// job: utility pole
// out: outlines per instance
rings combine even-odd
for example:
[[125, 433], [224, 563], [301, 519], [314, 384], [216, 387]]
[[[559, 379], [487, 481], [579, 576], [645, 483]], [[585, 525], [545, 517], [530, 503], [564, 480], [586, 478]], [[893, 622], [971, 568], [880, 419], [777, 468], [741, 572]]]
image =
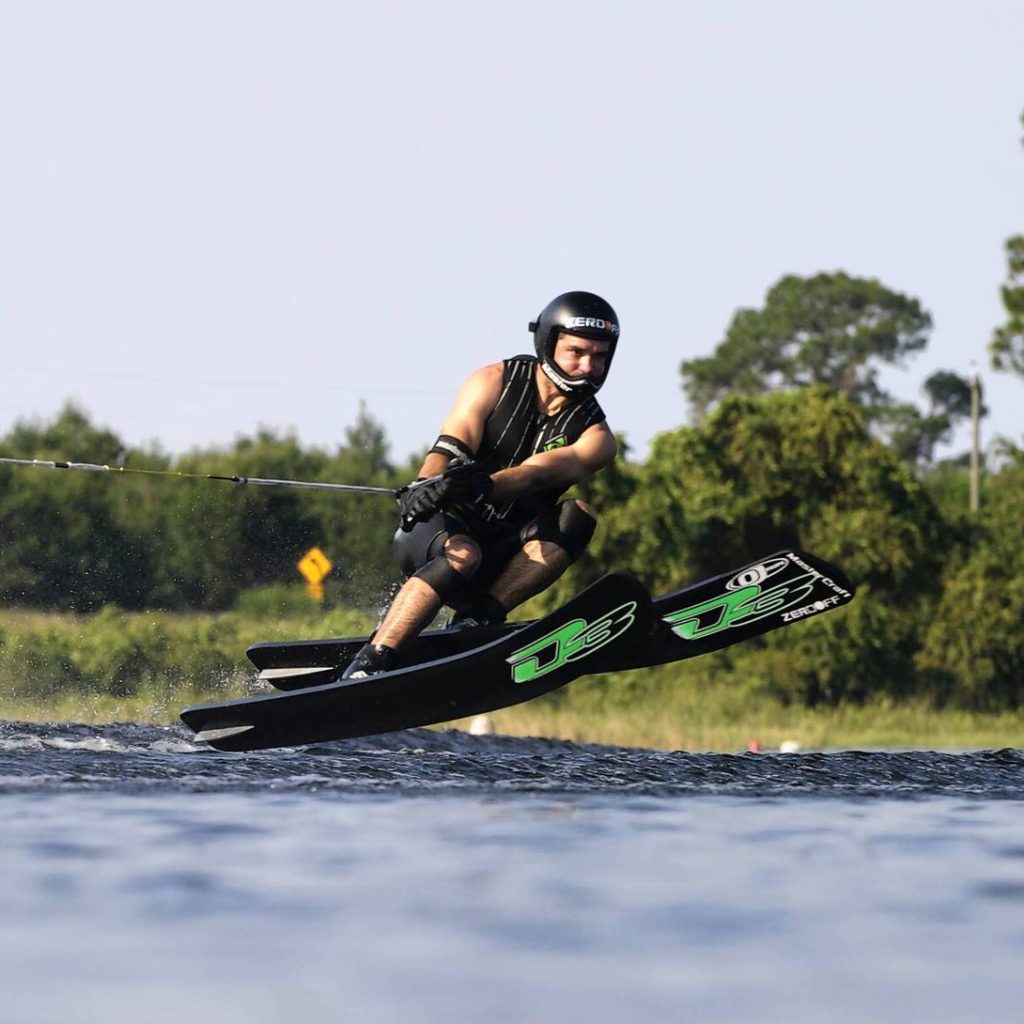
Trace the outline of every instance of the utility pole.
[[969, 508], [972, 515], [977, 513], [979, 508], [979, 475], [980, 453], [980, 397], [981, 387], [979, 375], [975, 371], [970, 380], [972, 439], [970, 457], [970, 487]]

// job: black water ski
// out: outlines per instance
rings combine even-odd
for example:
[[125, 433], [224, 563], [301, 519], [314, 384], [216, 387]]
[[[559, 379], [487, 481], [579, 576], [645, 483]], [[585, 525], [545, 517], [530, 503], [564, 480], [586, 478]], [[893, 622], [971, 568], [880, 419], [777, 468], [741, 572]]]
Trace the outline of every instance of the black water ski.
[[[256, 643], [247, 648], [247, 656], [260, 672], [260, 677], [280, 690], [296, 690], [335, 681], [369, 637], [352, 638]], [[439, 630], [427, 631], [410, 640], [401, 651], [400, 667], [408, 667], [460, 654], [510, 634], [533, 623], [518, 622], [503, 625], [478, 627], [471, 630]]]
[[653, 602], [656, 621], [651, 637], [638, 647], [613, 655], [608, 671], [650, 667], [703, 655], [847, 604], [855, 594], [854, 586], [840, 569], [817, 557], [801, 551], [781, 551], [738, 569], [684, 588]]
[[651, 598], [636, 578], [622, 573], [604, 576], [551, 615], [503, 635], [481, 647], [362, 680], [337, 682], [296, 691], [186, 708], [181, 716], [186, 725], [217, 749], [237, 751], [264, 749], [388, 732], [462, 718], [523, 702], [562, 686], [581, 675], [602, 671], [612, 658], [620, 657], [651, 634], [654, 625]]
[[[617, 655], [616, 669], [648, 667], [708, 653], [839, 606], [851, 601], [855, 588], [840, 570], [811, 554], [794, 551], [780, 551], [730, 572], [696, 583], [652, 602], [657, 622], [652, 636], [642, 644]], [[363, 638], [261, 643], [250, 646], [246, 653], [265, 679], [280, 690], [302, 689], [333, 682], [367, 639]], [[403, 668], [451, 656], [493, 641], [529, 624], [517, 623], [465, 631], [438, 630], [420, 634], [402, 652]]]

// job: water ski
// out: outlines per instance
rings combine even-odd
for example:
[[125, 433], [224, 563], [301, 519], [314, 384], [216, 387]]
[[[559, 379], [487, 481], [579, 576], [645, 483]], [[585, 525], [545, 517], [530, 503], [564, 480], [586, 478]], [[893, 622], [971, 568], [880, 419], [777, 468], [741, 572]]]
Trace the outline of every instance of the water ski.
[[[846, 603], [853, 597], [854, 588], [839, 569], [806, 552], [780, 551], [743, 567], [691, 585], [652, 601], [657, 623], [653, 633], [634, 660], [616, 665], [621, 669], [647, 667], [704, 654]], [[259, 677], [281, 691], [295, 690], [335, 681], [368, 637], [259, 643], [250, 646], [246, 653], [259, 672]], [[437, 630], [421, 633], [402, 650], [400, 665], [405, 668], [458, 654], [506, 635], [529, 624], [520, 622], [465, 631]]]
[[249, 658], [281, 693], [189, 708], [181, 714], [185, 723], [212, 746], [225, 750], [251, 750], [374, 734], [453, 720], [517, 704], [562, 686], [581, 675], [651, 666], [697, 656], [838, 607], [853, 599], [854, 588], [841, 571], [815, 556], [786, 550], [654, 600], [634, 577], [619, 573], [606, 575], [549, 616], [536, 621], [462, 632], [444, 630], [425, 633], [405, 649], [400, 669], [358, 681], [338, 681], [338, 675], [366, 638], [258, 644], [249, 649]]
[[653, 622], [652, 602], [644, 587], [633, 576], [609, 573], [550, 615], [467, 651], [364, 679], [340, 681], [298, 690], [185, 709], [180, 717], [199, 737], [222, 750], [256, 750], [394, 731], [478, 714], [525, 701], [555, 689], [586, 672], [601, 671], [607, 658], [650, 635]]

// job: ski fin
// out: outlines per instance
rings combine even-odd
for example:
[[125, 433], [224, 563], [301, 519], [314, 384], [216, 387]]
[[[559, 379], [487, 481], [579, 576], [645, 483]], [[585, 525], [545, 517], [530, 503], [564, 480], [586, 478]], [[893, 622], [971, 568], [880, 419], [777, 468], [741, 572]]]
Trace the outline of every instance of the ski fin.
[[328, 672], [336, 673], [338, 670], [337, 666], [324, 665], [285, 667], [266, 668], [260, 671], [258, 678], [269, 681], [300, 677], [317, 673]]
[[241, 735], [252, 730], [255, 727], [251, 724], [227, 727], [207, 729], [196, 733], [193, 739], [210, 743]]

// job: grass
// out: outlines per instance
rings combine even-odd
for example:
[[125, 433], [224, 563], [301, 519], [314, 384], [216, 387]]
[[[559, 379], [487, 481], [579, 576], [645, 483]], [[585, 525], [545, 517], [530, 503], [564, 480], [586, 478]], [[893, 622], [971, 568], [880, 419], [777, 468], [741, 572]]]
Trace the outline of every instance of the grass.
[[[67, 693], [58, 695], [45, 703], [28, 699], [0, 700], [0, 719], [19, 722], [52, 723], [72, 722], [98, 725], [116, 722], [130, 722], [166, 725], [178, 722], [178, 713], [187, 705], [213, 699], [223, 699], [204, 692], [184, 688], [180, 691], [146, 692], [128, 697], [118, 697], [102, 694]], [[245, 694], [244, 686], [240, 685], [237, 691], [238, 696]]]
[[[694, 707], [690, 714], [676, 701], [669, 709], [652, 702], [607, 713], [591, 707], [547, 706], [541, 700], [496, 712], [488, 716], [497, 733], [515, 736], [539, 736], [585, 742], [687, 751], [743, 751], [756, 742], [762, 750], [777, 749], [787, 742], [797, 744], [800, 749], [992, 749], [1024, 747], [1024, 712], [989, 714], [908, 704], [889, 706], [881, 704], [818, 709], [794, 708], [768, 702], [731, 714], [719, 706]], [[470, 729], [470, 719], [458, 723], [458, 727]]]

